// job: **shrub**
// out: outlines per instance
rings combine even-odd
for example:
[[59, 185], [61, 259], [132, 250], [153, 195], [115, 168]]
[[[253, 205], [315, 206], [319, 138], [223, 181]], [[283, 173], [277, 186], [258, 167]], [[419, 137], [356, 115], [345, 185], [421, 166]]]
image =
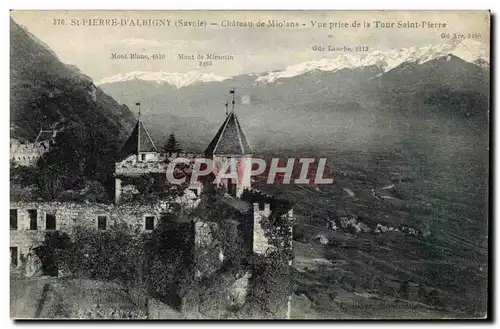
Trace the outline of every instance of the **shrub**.
[[292, 270], [288, 263], [288, 255], [278, 252], [265, 257], [255, 257], [253, 261], [253, 274], [250, 280], [250, 290], [248, 300], [254, 310], [267, 316], [274, 316], [283, 317], [283, 313], [286, 308], [288, 297], [293, 293], [292, 278]]
[[115, 282], [127, 286], [142, 289], [152, 294], [167, 303], [175, 299], [183, 285], [187, 285], [192, 273], [192, 265], [190, 261], [192, 256], [191, 241], [191, 224], [178, 227], [161, 225], [152, 233], [139, 236], [129, 233], [125, 226], [117, 226], [112, 230], [100, 231], [83, 227], [75, 227], [70, 237], [58, 231], [46, 233], [44, 244], [37, 249], [37, 253], [42, 262], [42, 269], [53, 275], [57, 275], [57, 267], [66, 269], [75, 277]]

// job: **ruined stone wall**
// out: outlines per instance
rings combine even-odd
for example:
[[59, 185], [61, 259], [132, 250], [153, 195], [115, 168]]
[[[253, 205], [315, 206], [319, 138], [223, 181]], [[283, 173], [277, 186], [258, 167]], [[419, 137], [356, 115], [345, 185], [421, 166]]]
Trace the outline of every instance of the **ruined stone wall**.
[[38, 160], [43, 154], [49, 150], [50, 145], [50, 141], [46, 141], [41, 143], [33, 144], [35, 143], [22, 144], [16, 141], [11, 143], [10, 148], [10, 160], [17, 165], [28, 166], [34, 166]]
[[[265, 203], [263, 207], [257, 203], [254, 203], [254, 215], [253, 238], [253, 251], [258, 254], [266, 255], [277, 249], [276, 246], [270, 244], [270, 238], [277, 234], [284, 234], [277, 239], [283, 242], [283, 240], [288, 240], [290, 249], [292, 248], [293, 234], [293, 209], [291, 209], [286, 213], [278, 215], [282, 220], [284, 227], [274, 227], [271, 231], [263, 225], [263, 221], [267, 220], [272, 216], [277, 216], [271, 210], [270, 204]], [[284, 247], [284, 242], [280, 245]], [[276, 231], [280, 231], [280, 233], [276, 233]]]
[[283, 234], [277, 240], [282, 241], [281, 246], [286, 245], [282, 242], [286, 240], [289, 242], [289, 248], [292, 249], [293, 233], [293, 209], [291, 209], [286, 213], [278, 215], [281, 219], [282, 226], [278, 227], [275, 227], [271, 230], [264, 225], [263, 226], [263, 221], [267, 221], [272, 216], [276, 216], [271, 209], [270, 204], [266, 203], [263, 205], [255, 202], [253, 206], [254, 212], [253, 239], [253, 251], [258, 254], [266, 255], [275, 250], [277, 246], [270, 244], [269, 240], [277, 234]]
[[[147, 175], [154, 175], [166, 186], [170, 184], [167, 178], [167, 174], [168, 164], [176, 157], [167, 158], [166, 154], [157, 153], [154, 161], [138, 161], [138, 160], [136, 155], [131, 155], [122, 161], [115, 164], [115, 203], [119, 203], [123, 201], [129, 202], [131, 197], [133, 197], [140, 192], [132, 185], [124, 183], [127, 177], [131, 178], [144, 176]], [[194, 193], [198, 197], [201, 193], [203, 186], [201, 182], [195, 182], [191, 183], [190, 181], [187, 189]], [[192, 157], [192, 154], [179, 153], [174, 155], [188, 155]]]
[[[106, 230], [113, 229], [116, 225], [120, 225], [133, 234], [139, 234], [146, 231], [146, 217], [154, 217], [154, 227], [158, 224], [161, 214], [168, 210], [168, 206], [165, 202], [160, 202], [153, 204], [132, 204], [114, 205], [94, 203], [34, 202], [12, 202], [9, 209], [17, 211], [17, 229], [10, 229], [10, 247], [18, 247], [18, 265], [20, 265], [21, 255], [26, 256], [31, 249], [43, 243], [47, 229], [47, 215], [55, 216], [55, 230], [71, 234], [73, 228], [78, 226], [90, 228], [98, 229], [98, 216], [106, 216]], [[37, 210], [36, 217], [36, 230], [30, 230], [29, 209]]]
[[[115, 175], [136, 176], [151, 173], [165, 173], [170, 162], [177, 158], [181, 158], [194, 159], [196, 155], [192, 153], [173, 153], [167, 154], [163, 153], [141, 152], [138, 159], [138, 155], [132, 155], [119, 162], [115, 163]], [[142, 158], [143, 154], [145, 157], [143, 161]]]
[[150, 173], [165, 173], [167, 168], [168, 164], [158, 157], [154, 157], [154, 162], [153, 160], [142, 162], [144, 161], [138, 161], [137, 155], [131, 155], [122, 161], [115, 164], [115, 175], [134, 176], [138, 176]]
[[[280, 235], [278, 240], [287, 241], [286, 245], [291, 251], [293, 238], [293, 226], [295, 222], [293, 210], [293, 204], [289, 201], [280, 199], [253, 188], [246, 188], [242, 194], [241, 199], [253, 205], [251, 214], [252, 216], [250, 228], [252, 235], [252, 249], [254, 253], [265, 255], [273, 251], [275, 247], [270, 244], [269, 238], [276, 237], [276, 233]], [[272, 225], [262, 225], [271, 218], [272, 220]]]
[[254, 209], [254, 216], [253, 239], [253, 251], [258, 254], [265, 254], [273, 250], [273, 246], [270, 245], [266, 236], [266, 233], [264, 229], [261, 224], [263, 219], [267, 218], [271, 215], [270, 206], [269, 202], [264, 204], [264, 209], [260, 210], [258, 205], [260, 204], [256, 203], [253, 205]]
[[195, 279], [200, 279], [211, 275], [219, 269], [224, 259], [224, 255], [220, 245], [216, 241], [216, 230], [219, 228], [217, 224], [218, 223], [197, 221], [195, 224], [195, 248], [194, 252], [195, 256]]

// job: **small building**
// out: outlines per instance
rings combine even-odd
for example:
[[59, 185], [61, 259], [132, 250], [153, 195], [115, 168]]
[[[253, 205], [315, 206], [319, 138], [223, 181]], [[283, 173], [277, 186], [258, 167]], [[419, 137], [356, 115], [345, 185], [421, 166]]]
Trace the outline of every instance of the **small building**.
[[[135, 191], [133, 186], [125, 186], [124, 180], [129, 180], [135, 177], [142, 177], [147, 176], [158, 183], [167, 187], [169, 184], [166, 179], [166, 174], [169, 162], [174, 158], [179, 156], [183, 157], [194, 156], [185, 153], [175, 154], [171, 154], [170, 158], [159, 152], [143, 122], [139, 118], [130, 136], [122, 148], [121, 152], [123, 159], [115, 164], [115, 203], [120, 203], [123, 198], [123, 193], [129, 191]], [[199, 196], [202, 188], [202, 183], [191, 184], [187, 189]]]

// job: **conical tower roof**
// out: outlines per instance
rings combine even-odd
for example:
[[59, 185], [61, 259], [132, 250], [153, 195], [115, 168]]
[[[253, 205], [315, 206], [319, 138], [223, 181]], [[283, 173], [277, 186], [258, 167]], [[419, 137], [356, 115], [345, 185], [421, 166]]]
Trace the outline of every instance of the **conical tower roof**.
[[156, 147], [144, 125], [139, 119], [136, 125], [129, 138], [122, 148], [123, 155], [137, 154], [141, 152], [157, 152]]
[[252, 154], [253, 152], [251, 147], [247, 140], [236, 115], [233, 111], [227, 115], [226, 119], [205, 151], [205, 156], [220, 155], [245, 155]]

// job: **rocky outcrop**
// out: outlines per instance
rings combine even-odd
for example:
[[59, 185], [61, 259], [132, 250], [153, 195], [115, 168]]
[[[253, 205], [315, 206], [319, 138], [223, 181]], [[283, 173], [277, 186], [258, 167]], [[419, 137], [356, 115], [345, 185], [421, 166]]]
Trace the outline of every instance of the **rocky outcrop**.
[[53, 319], [145, 319], [149, 316], [146, 304], [142, 305], [135, 302], [137, 293], [133, 296], [122, 286], [112, 283], [108, 283], [91, 280], [75, 279], [56, 279], [44, 277], [33, 279], [11, 278], [11, 292], [16, 298], [11, 301], [11, 309], [15, 311], [11, 316], [17, 318], [34, 319], [32, 318]]
[[381, 234], [391, 232], [400, 232], [404, 234], [410, 235], [421, 236], [427, 236], [432, 233], [428, 230], [422, 230], [405, 226], [396, 227], [383, 225], [379, 223], [374, 227], [371, 227], [364, 223], [359, 220], [357, 216], [352, 215], [349, 217], [340, 217], [338, 221], [338, 226], [336, 221], [332, 219], [328, 219], [326, 225], [327, 229], [330, 229], [335, 231], [339, 229], [346, 230], [353, 230], [357, 233], [361, 234], [364, 233], [372, 233]]

